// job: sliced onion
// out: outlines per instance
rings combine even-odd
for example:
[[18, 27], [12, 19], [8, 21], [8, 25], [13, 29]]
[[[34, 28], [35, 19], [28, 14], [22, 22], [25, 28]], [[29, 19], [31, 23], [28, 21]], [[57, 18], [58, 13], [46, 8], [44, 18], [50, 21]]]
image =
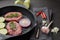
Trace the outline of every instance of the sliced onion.
[[20, 20], [19, 23], [22, 27], [28, 27], [31, 23], [31, 22], [28, 18], [24, 18]]

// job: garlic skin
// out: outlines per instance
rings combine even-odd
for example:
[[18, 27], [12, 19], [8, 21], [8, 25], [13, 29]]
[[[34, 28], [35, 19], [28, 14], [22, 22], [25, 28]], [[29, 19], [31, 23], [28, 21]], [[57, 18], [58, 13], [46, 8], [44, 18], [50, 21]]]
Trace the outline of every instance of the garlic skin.
[[59, 29], [58, 27], [54, 27], [51, 31], [51, 32], [56, 33], [58, 33]]

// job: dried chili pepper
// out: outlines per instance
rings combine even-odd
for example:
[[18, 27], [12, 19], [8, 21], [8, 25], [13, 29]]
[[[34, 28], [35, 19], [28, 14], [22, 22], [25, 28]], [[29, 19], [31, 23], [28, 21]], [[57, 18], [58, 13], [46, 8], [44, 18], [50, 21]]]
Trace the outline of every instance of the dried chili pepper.
[[42, 15], [40, 16], [44, 19], [46, 19], [47, 18], [46, 14], [42, 11], [38, 11], [40, 12], [36, 13], [36, 16]]
[[45, 13], [43, 12], [41, 12], [41, 17], [44, 19], [48, 18], [47, 17]]
[[36, 16], [39, 16], [40, 15], [42, 11], [41, 11], [37, 13], [36, 12]]

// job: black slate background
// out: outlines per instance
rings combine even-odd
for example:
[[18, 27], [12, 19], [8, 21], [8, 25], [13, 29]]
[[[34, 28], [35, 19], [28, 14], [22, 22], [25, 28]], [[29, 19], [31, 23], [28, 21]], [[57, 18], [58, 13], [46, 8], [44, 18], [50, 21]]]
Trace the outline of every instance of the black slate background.
[[[31, 10], [34, 8], [39, 7], [37, 8], [43, 7], [47, 7], [53, 9], [54, 17], [54, 22], [53, 26], [56, 26], [60, 28], [60, 1], [58, 0], [31, 0]], [[14, 2], [14, 0], [1, 0], [0, 3], [0, 7], [2, 7], [6, 5], [13, 4]], [[58, 34], [54, 35], [53, 36], [54, 40], [60, 40], [60, 31]]]

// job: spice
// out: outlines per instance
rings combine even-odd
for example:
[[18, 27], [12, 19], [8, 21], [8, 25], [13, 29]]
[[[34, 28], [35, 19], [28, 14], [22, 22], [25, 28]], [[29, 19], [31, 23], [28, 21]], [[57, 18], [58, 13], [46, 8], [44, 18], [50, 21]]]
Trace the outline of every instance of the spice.
[[19, 16], [16, 12], [15, 14], [11, 14], [5, 17], [9, 18], [18, 17]]
[[11, 29], [14, 30], [16, 29], [16, 26], [14, 22], [11, 22], [10, 25]]

